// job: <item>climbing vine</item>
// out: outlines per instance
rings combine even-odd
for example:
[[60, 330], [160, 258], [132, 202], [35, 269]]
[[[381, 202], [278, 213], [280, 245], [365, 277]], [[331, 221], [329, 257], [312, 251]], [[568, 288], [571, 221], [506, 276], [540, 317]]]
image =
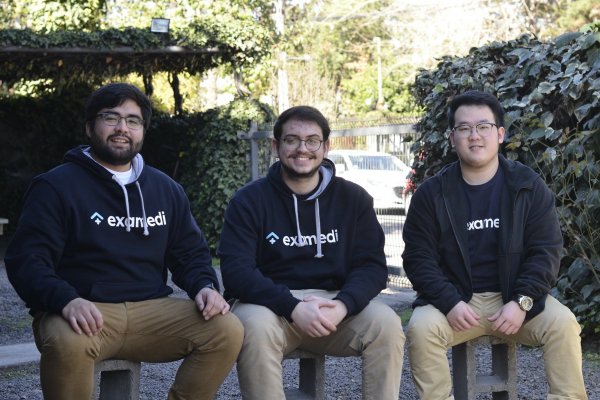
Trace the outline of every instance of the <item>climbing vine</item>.
[[168, 34], [156, 34], [140, 28], [111, 29], [88, 32], [76, 30], [54, 31], [44, 34], [27, 29], [20, 30], [14, 29], [0, 30], [0, 80], [7, 88], [17, 82], [49, 79], [57, 88], [80, 82], [88, 82], [92, 79], [103, 79], [135, 73], [145, 75], [162, 72], [199, 74], [219, 65], [230, 64], [236, 71], [255, 66], [269, 55], [272, 42], [270, 32], [256, 23], [251, 30], [239, 23], [230, 25], [207, 18]]

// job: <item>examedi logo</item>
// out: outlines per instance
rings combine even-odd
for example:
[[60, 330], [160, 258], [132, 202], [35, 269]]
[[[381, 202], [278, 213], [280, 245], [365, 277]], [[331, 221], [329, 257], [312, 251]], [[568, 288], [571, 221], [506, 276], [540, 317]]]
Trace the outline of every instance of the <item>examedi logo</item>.
[[[282, 242], [285, 246], [292, 247], [301, 247], [305, 245], [313, 245], [317, 243], [317, 237], [318, 236], [314, 235], [301, 236], [303, 237], [295, 236], [284, 236], [281, 238]], [[339, 241], [337, 229], [333, 229], [328, 233], [324, 233], [320, 235], [320, 243], [335, 243]], [[270, 232], [265, 238], [272, 245], [276, 243], [280, 238], [275, 232]]]
[[483, 219], [471, 221], [467, 222], [467, 230], [469, 231], [473, 230], [492, 229], [498, 229], [500, 226], [500, 218], [491, 219], [493, 218], [486, 218], [488, 219]]
[[[125, 228], [129, 226], [133, 228], [143, 228], [143, 218], [139, 217], [113, 216], [104, 217], [96, 211], [90, 217], [98, 226], [105, 220], [108, 225], [112, 227], [121, 227]], [[166, 226], [167, 224], [165, 213], [164, 211], [160, 211], [156, 216], [151, 216], [146, 218], [146, 222], [149, 227], [160, 226]]]

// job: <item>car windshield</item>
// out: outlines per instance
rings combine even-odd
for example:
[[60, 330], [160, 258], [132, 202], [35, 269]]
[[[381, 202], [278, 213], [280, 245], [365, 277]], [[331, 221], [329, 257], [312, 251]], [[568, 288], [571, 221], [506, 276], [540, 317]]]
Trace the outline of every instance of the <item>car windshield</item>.
[[401, 171], [401, 167], [395, 161], [393, 157], [373, 155], [363, 155], [357, 156], [351, 155], [353, 156], [349, 156], [351, 162], [357, 169], [364, 170], [384, 170]]

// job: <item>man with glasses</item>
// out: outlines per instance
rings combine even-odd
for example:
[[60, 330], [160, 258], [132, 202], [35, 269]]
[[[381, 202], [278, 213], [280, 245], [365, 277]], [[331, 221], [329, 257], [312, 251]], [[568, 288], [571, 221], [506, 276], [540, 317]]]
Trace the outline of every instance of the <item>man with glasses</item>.
[[333, 163], [325, 158], [329, 149], [330, 128], [324, 116], [313, 107], [299, 106], [284, 111], [275, 122], [272, 147], [279, 160], [270, 167], [268, 176], [248, 184], [236, 193], [227, 208], [219, 248], [225, 296], [233, 300], [232, 312], [238, 316], [244, 325], [244, 341], [237, 365], [238, 375], [243, 399], [285, 399], [282, 381], [282, 360], [286, 354], [298, 349], [334, 356], [361, 356], [363, 361], [363, 399], [394, 399], [398, 398], [403, 358], [404, 335], [400, 319], [388, 305], [372, 300], [386, 287], [388, 275], [384, 250], [384, 234], [373, 209], [373, 199], [360, 186], [336, 177]]
[[403, 265], [410, 280], [418, 294], [407, 331], [409, 359], [417, 391], [422, 399], [449, 399], [452, 391], [447, 351], [450, 347], [484, 335], [491, 335], [530, 346], [543, 346], [545, 369], [549, 387], [548, 399], [587, 399], [582, 373], [582, 356], [579, 325], [573, 313], [549, 294], [558, 274], [562, 243], [562, 237], [552, 194], [539, 175], [523, 164], [508, 160], [498, 153], [505, 138], [504, 112], [498, 100], [492, 95], [477, 91], [468, 91], [453, 98], [449, 106], [450, 141], [458, 156], [458, 161], [447, 166], [422, 184], [414, 194], [403, 230], [404, 243]]
[[[151, 115], [150, 100], [133, 85], [114, 83], [100, 88], [89, 97], [85, 111], [85, 131], [91, 146], [81, 146], [67, 152], [62, 165], [35, 178], [28, 191], [17, 231], [6, 252], [5, 263], [9, 280], [34, 315], [33, 326], [36, 344], [41, 353], [40, 376], [45, 400], [89, 400], [93, 391], [95, 362], [112, 358], [143, 362], [168, 362], [183, 359], [167, 399], [212, 399], [235, 362], [243, 339], [243, 328], [218, 290], [218, 283], [205, 238], [192, 217], [188, 200], [182, 187], [160, 171], [146, 165], [139, 153]], [[168, 297], [174, 291], [166, 284], [169, 270], [173, 281], [188, 294], [189, 299]]]

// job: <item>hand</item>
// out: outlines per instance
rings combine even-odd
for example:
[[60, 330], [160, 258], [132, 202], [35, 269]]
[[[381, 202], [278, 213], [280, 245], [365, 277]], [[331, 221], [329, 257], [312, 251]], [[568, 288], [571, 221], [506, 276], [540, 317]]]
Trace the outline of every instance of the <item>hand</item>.
[[95, 304], [82, 298], [76, 298], [72, 300], [63, 308], [62, 313], [63, 318], [69, 323], [71, 327], [76, 333], [80, 334], [84, 333], [89, 336], [95, 336], [101, 331], [103, 324], [103, 318], [101, 313], [95, 305]]
[[[332, 323], [337, 327], [341, 321], [345, 318], [348, 313], [346, 305], [340, 300], [331, 300], [335, 303], [335, 307], [331, 307], [329, 303], [325, 306], [319, 308], [322, 314]], [[319, 299], [323, 299], [312, 295], [304, 299], [304, 301], [309, 301]]]
[[446, 316], [449, 323], [453, 330], [458, 331], [463, 331], [478, 326], [480, 317], [475, 312], [468, 304], [463, 301], [461, 301], [455, 305]]
[[309, 296], [295, 307], [291, 315], [295, 325], [312, 337], [321, 337], [326, 336], [336, 331], [336, 325], [326, 317], [323, 312], [324, 308], [336, 308], [336, 303], [335, 301], [314, 296]]
[[224, 315], [229, 312], [230, 306], [221, 295], [218, 291], [210, 288], [202, 288], [195, 298], [195, 302], [198, 308], [202, 313], [205, 320], [209, 320], [214, 316], [220, 314]]
[[517, 333], [525, 320], [526, 314], [515, 301], [510, 301], [502, 306], [495, 314], [487, 319], [492, 322], [492, 330], [508, 335], [512, 335]]

